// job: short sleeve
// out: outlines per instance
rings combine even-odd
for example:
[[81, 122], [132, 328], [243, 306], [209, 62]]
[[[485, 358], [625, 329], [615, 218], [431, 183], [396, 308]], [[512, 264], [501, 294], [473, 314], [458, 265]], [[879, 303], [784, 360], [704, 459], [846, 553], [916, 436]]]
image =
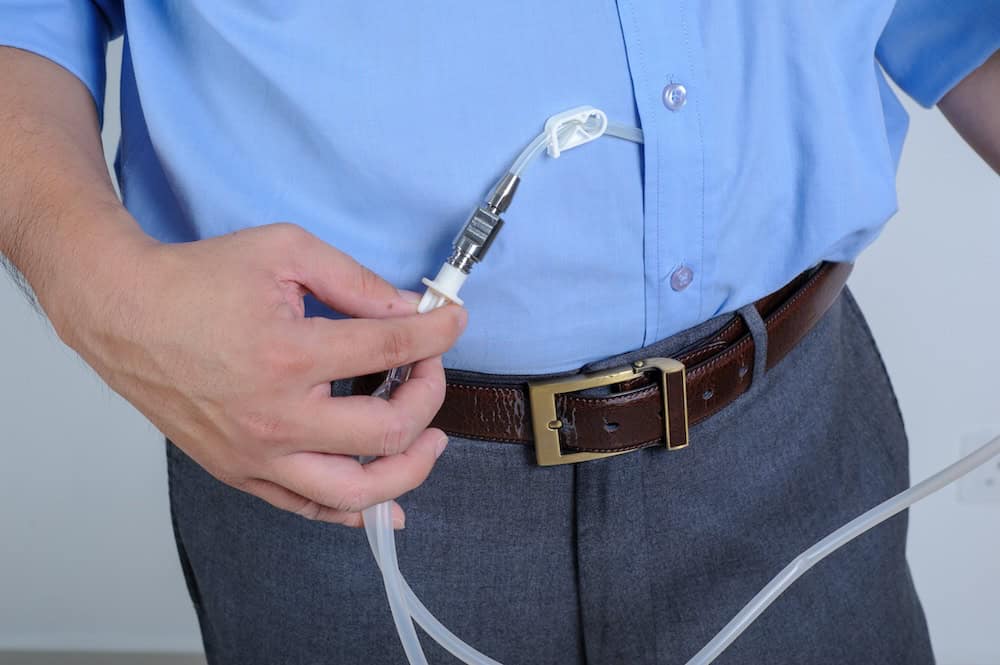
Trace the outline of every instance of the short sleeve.
[[916, 101], [926, 107], [933, 106], [952, 88], [1000, 48], [1000, 0], [898, 0], [877, 46], [876, 54], [879, 62], [897, 84]]
[[100, 117], [103, 110], [105, 83], [105, 56], [108, 41], [122, 34], [125, 26], [121, 0], [0, 0], [0, 45], [23, 49], [47, 58], [67, 69], [84, 83], [92, 94]]

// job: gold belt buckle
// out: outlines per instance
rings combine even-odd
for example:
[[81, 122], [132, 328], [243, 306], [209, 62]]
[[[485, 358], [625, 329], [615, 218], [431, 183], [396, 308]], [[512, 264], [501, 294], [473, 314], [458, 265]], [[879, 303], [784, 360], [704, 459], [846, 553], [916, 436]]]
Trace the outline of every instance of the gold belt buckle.
[[[660, 386], [663, 397], [664, 437], [667, 449], [676, 450], [688, 446], [688, 417], [685, 366], [673, 358], [651, 358], [637, 361], [628, 366], [606, 371], [527, 384], [528, 388], [537, 463], [544, 466], [575, 463], [612, 456], [632, 451], [593, 452], [585, 451], [569, 453], [562, 452], [559, 437], [559, 431], [563, 425], [556, 412], [556, 395], [620, 383], [646, 371], [655, 370], [660, 372]], [[684, 416], [682, 427], [671, 427], [668, 394], [672, 392], [681, 398]]]

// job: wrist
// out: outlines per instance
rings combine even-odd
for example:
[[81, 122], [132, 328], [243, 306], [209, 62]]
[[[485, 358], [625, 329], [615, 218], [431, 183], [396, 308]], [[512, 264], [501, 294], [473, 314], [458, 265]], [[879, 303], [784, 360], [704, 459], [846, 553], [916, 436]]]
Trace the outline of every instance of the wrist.
[[94, 333], [106, 329], [128, 309], [128, 300], [134, 297], [138, 281], [142, 273], [143, 256], [158, 243], [143, 232], [122, 205], [116, 204], [92, 206], [84, 211], [67, 212], [63, 221], [52, 232], [46, 249], [50, 260], [46, 262], [44, 275], [25, 275], [35, 290], [36, 296], [58, 335], [65, 343], [83, 354], [82, 344]]

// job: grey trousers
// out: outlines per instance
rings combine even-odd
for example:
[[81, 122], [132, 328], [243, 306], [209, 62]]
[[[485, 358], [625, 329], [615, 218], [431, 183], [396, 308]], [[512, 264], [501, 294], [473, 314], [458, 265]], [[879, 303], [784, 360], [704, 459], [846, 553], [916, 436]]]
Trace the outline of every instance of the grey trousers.
[[[674, 453], [655, 448], [577, 465], [539, 468], [527, 447], [454, 438], [426, 483], [400, 500], [408, 515], [406, 529], [396, 534], [401, 571], [428, 608], [459, 636], [502, 663], [684, 664], [788, 561], [827, 533], [908, 485], [907, 441], [895, 398], [874, 342], [854, 300], [846, 292], [804, 341], [772, 371], [755, 375], [751, 390], [710, 420], [691, 429], [691, 447]], [[404, 663], [378, 573], [362, 531], [307, 521], [217, 482], [176, 448], [168, 444], [171, 505], [178, 548], [211, 665], [367, 663]], [[718, 664], [933, 664], [927, 628], [905, 559], [907, 521], [904, 513], [845, 547], [805, 575], [717, 660]], [[724, 323], [723, 317], [652, 346], [644, 355], [668, 355]], [[431, 663], [455, 662], [426, 638], [425, 650]]]

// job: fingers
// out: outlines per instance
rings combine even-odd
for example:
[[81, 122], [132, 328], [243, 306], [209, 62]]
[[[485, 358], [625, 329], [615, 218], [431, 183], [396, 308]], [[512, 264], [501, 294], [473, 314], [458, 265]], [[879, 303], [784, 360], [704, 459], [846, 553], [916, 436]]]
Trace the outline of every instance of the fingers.
[[[261, 479], [251, 479], [241, 484], [240, 489], [257, 497], [277, 508], [291, 512], [310, 520], [320, 521], [354, 527], [360, 527], [364, 525], [363, 515], [359, 512], [347, 512], [334, 510], [269, 481]], [[393, 529], [402, 529], [405, 525], [405, 514], [400, 505], [393, 500], [391, 508]]]
[[338, 513], [357, 513], [372, 505], [398, 497], [420, 485], [428, 476], [437, 458], [446, 446], [447, 438], [439, 429], [428, 429], [422, 433], [408, 449], [397, 455], [379, 458], [363, 466], [354, 457], [309, 452], [297, 453], [274, 460], [272, 467], [273, 476], [270, 480], [307, 499]]
[[[440, 408], [445, 398], [446, 382], [441, 356], [435, 356], [419, 362], [413, 365], [409, 380], [396, 388], [389, 401], [390, 406], [400, 409], [411, 410], [421, 422], [429, 423]], [[424, 422], [423, 417], [429, 415]]]
[[355, 455], [389, 456], [403, 452], [422, 434], [444, 402], [445, 382], [440, 356], [416, 363], [408, 381], [396, 389], [389, 401], [364, 395], [332, 398], [325, 396], [315, 396], [307, 406], [299, 420], [304, 423], [300, 436], [289, 440], [289, 445], [297, 450]]
[[[353, 526], [363, 526], [361, 511], [370, 506], [399, 496], [419, 486], [427, 477], [447, 443], [447, 437], [438, 429], [423, 429], [440, 406], [444, 394], [443, 371], [438, 357], [423, 361], [414, 366], [410, 380], [398, 388], [389, 401], [369, 397], [325, 398], [328, 405], [346, 402], [355, 411], [352, 418], [330, 415], [335, 428], [330, 448], [345, 451], [345, 430], [352, 422], [364, 424], [351, 432], [350, 444], [360, 454], [384, 454], [385, 440], [394, 439], [400, 451], [362, 466], [353, 455], [318, 452], [296, 452], [270, 460], [268, 478], [248, 480], [240, 487], [277, 507], [311, 519]], [[385, 420], [366, 420], [356, 409], [366, 407], [384, 408], [390, 415], [394, 409], [408, 411], [404, 419], [414, 423], [414, 432], [399, 436], [385, 433], [394, 430]], [[394, 528], [402, 528], [406, 517], [399, 505], [393, 505]], [[376, 439], [366, 438], [363, 433], [372, 422], [376, 423]]]
[[275, 225], [291, 237], [292, 253], [291, 259], [296, 273], [293, 278], [304, 286], [320, 300], [335, 310], [353, 317], [374, 318], [416, 313], [416, 303], [389, 283], [356, 261], [348, 255], [298, 227], [288, 224]]
[[336, 320], [314, 317], [297, 322], [304, 331], [301, 341], [304, 351], [313, 361], [309, 379], [319, 382], [365, 375], [412, 363], [422, 359], [441, 355], [453, 346], [467, 324], [467, 312], [454, 304], [424, 314], [385, 319], [356, 319]]

